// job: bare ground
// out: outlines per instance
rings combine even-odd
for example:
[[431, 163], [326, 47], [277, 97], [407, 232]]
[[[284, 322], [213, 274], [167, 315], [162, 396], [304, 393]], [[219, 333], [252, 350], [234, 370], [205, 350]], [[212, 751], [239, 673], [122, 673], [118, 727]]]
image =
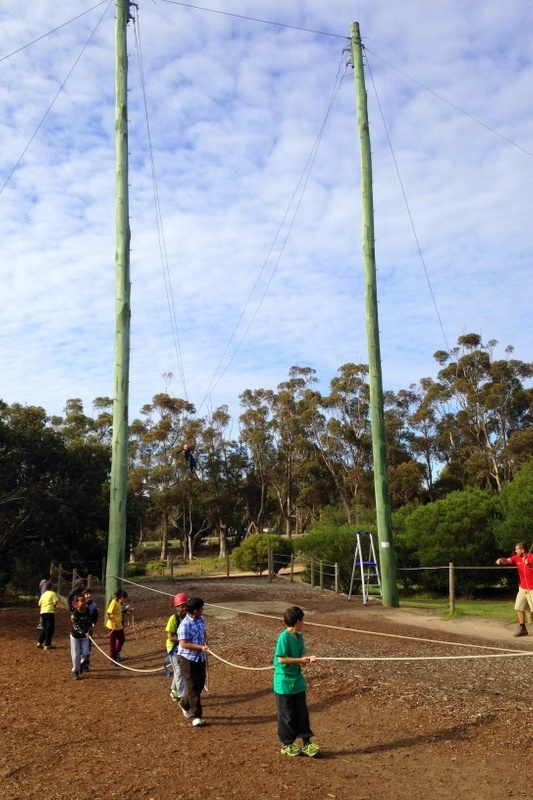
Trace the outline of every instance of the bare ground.
[[[36, 651], [37, 606], [0, 599], [0, 799], [5, 800], [72, 800], [141, 800], [260, 799], [415, 800], [497, 800], [528, 797], [532, 794], [528, 765], [533, 736], [530, 678], [533, 663], [526, 657], [421, 661], [330, 661], [325, 658], [377, 658], [477, 655], [533, 651], [533, 638], [512, 639], [513, 628], [506, 624], [464, 619], [445, 622], [425, 612], [373, 606], [288, 581], [247, 578], [204, 580], [153, 585], [160, 593], [128, 586], [135, 613], [135, 625], [127, 629], [124, 667], [158, 672], [136, 672], [112, 665], [99, 651], [93, 651], [91, 672], [78, 682], [71, 680], [67, 612], [58, 613], [54, 652]], [[297, 603], [306, 611], [306, 649], [322, 659], [306, 670], [312, 726], [322, 750], [317, 759], [281, 756], [277, 739], [270, 670], [246, 671], [209, 657], [209, 688], [203, 705], [207, 724], [194, 730], [169, 697], [170, 679], [163, 674], [165, 624], [172, 610], [171, 597], [177, 590], [204, 597], [212, 652], [239, 666], [268, 667], [284, 608]], [[95, 641], [105, 649], [103, 624]], [[96, 596], [101, 610], [104, 598]]]

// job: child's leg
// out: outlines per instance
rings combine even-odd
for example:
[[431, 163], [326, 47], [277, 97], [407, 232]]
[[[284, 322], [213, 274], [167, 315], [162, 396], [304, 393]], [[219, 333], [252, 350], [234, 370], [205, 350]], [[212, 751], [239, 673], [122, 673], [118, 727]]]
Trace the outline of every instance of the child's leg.
[[90, 641], [88, 638], [80, 639], [80, 667], [81, 671], [87, 671], [89, 663], [90, 647]]
[[45, 618], [48, 615], [41, 615], [41, 629], [39, 633], [38, 642], [40, 645], [44, 645], [46, 641], [46, 637], [47, 633]]
[[193, 710], [191, 702], [191, 710], [196, 718], [202, 718], [203, 712], [201, 698], [201, 694], [205, 686], [206, 668], [206, 661], [201, 661], [199, 662], [193, 662], [193, 667], [191, 672], [193, 681], [194, 690], [196, 697], [196, 712]]
[[308, 743], [313, 736], [314, 735], [311, 729], [308, 710], [306, 702], [306, 692], [302, 692], [297, 694], [293, 695], [294, 725], [296, 732], [296, 736], [303, 738], [304, 744]]
[[183, 697], [186, 691], [184, 678], [182, 676], [178, 660], [177, 649], [172, 652], [170, 657], [173, 670], [173, 676], [171, 688], [171, 692], [176, 692], [179, 698]]
[[125, 641], [125, 634], [123, 629], [115, 631], [116, 641], [116, 655], [120, 654]]
[[112, 660], [116, 660], [116, 631], [112, 630], [109, 633], [109, 655]]
[[80, 671], [81, 660], [80, 653], [80, 640], [75, 638], [71, 634], [70, 639], [71, 656], [72, 664], [72, 671], [74, 675], [78, 675]]
[[45, 646], [51, 646], [54, 629], [53, 625], [54, 619], [54, 615], [49, 613], [42, 614], [43, 625], [43, 629], [39, 637], [39, 642], [44, 643]]
[[295, 726], [294, 695], [281, 694], [275, 693], [277, 712], [278, 734], [280, 741], [284, 746], [293, 743], [297, 737], [297, 730]]
[[54, 635], [55, 631], [55, 613], [51, 613], [49, 616], [47, 636], [47, 641], [44, 643], [50, 647], [52, 644], [52, 639]]
[[202, 718], [201, 692], [205, 684], [205, 662], [193, 662], [181, 656], [179, 658], [180, 670], [186, 685], [186, 694], [180, 698], [180, 704], [186, 711], [190, 711], [192, 717], [197, 718]]

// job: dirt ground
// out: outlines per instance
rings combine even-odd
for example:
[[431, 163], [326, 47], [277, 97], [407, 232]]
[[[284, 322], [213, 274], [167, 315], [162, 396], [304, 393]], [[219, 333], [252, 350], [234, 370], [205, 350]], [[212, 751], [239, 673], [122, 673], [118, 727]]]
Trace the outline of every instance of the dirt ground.
[[[285, 799], [380, 800], [495, 800], [530, 797], [533, 793], [529, 766], [533, 735], [533, 713], [530, 686], [533, 663], [528, 657], [508, 657], [503, 653], [533, 653], [533, 636], [514, 640], [510, 624], [460, 619], [446, 622], [423, 611], [382, 608], [379, 602], [365, 608], [359, 599], [352, 599], [278, 578], [270, 585], [265, 578], [201, 580], [152, 585], [157, 591], [128, 586], [135, 624], [128, 627], [123, 666], [112, 665], [98, 650], [93, 650], [91, 672], [78, 682], [71, 680], [67, 611], [57, 613], [56, 651], [36, 651], [37, 606], [0, 598], [0, 799], [5, 800], [111, 800]], [[241, 667], [269, 667], [284, 608], [296, 604], [306, 611], [305, 637], [308, 651], [320, 659], [306, 670], [311, 721], [321, 752], [318, 758], [282, 756], [277, 739], [270, 669], [248, 671], [221, 662], [215, 655]], [[171, 599], [176, 590], [204, 598], [211, 654], [209, 661], [209, 691], [204, 694], [205, 727], [193, 728], [169, 697], [170, 679], [164, 675], [164, 628], [172, 610]], [[393, 661], [399, 657], [424, 658], [438, 656], [440, 660]], [[105, 649], [103, 624], [94, 640]], [[95, 595], [102, 613], [103, 596]], [[368, 658], [363, 661], [325, 659]]]

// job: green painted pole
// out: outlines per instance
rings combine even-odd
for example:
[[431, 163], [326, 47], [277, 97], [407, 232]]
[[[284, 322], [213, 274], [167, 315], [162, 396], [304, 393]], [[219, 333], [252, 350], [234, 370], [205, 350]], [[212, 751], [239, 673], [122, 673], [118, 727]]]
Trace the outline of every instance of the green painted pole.
[[128, 403], [129, 381], [130, 331], [130, 242], [128, 178], [127, 70], [128, 66], [127, 47], [127, 27], [129, 16], [129, 0], [117, 0], [117, 11], [115, 35], [116, 53], [116, 102], [115, 106], [116, 190], [115, 319], [115, 351], [112, 453], [110, 491], [109, 532], [106, 577], [106, 596], [108, 603], [124, 572], [126, 533], [126, 513], [128, 466]]
[[399, 606], [394, 548], [393, 544], [389, 484], [387, 469], [387, 460], [379, 332], [376, 273], [371, 153], [361, 37], [358, 23], [351, 24], [351, 47], [354, 72], [361, 162], [362, 230], [365, 284], [366, 320], [369, 360], [369, 377], [375, 498], [383, 599], [383, 606], [394, 607]]

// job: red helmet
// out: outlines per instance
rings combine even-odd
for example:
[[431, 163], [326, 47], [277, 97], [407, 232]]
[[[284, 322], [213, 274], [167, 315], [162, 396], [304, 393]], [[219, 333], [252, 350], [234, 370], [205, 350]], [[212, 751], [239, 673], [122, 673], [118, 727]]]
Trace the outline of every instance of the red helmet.
[[181, 605], [185, 605], [188, 601], [188, 596], [184, 593], [179, 593], [174, 596], [173, 603], [174, 607], [180, 606]]

